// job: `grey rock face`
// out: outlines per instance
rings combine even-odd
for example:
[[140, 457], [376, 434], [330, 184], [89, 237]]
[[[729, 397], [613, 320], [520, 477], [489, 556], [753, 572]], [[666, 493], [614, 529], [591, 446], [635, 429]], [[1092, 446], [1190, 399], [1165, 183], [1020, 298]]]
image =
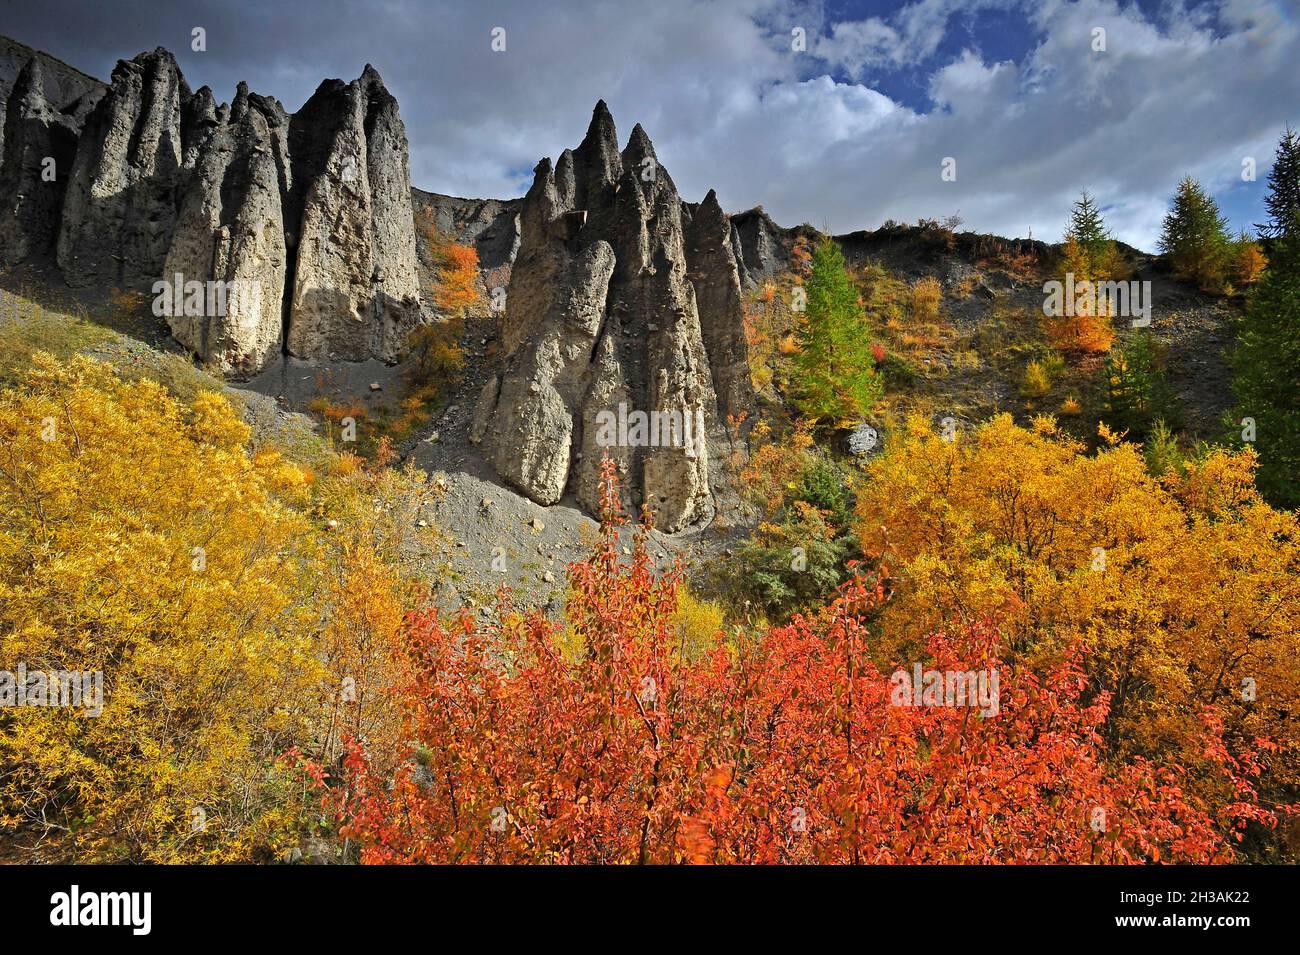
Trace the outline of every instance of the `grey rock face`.
[[[720, 430], [712, 367], [702, 331], [696, 292], [689, 275], [680, 197], [644, 131], [638, 125], [620, 154], [612, 118], [603, 102], [598, 104], [584, 142], [552, 164], [543, 159], [520, 211], [522, 239], [508, 289], [499, 368], [480, 396], [472, 434], [499, 475], [539, 504], [555, 504], [568, 490], [590, 511], [598, 509], [600, 460], [607, 455], [619, 464], [627, 505], [646, 504], [657, 527], [670, 533], [710, 519], [714, 510], [710, 488], [710, 438]], [[734, 319], [730, 304], [739, 304], [739, 279], [734, 265], [719, 268], [718, 261], [730, 261], [728, 225], [719, 208], [715, 219], [705, 216], [698, 229], [700, 275], [709, 278], [709, 308]], [[705, 250], [719, 234], [728, 244]], [[720, 343], [733, 337], [719, 330]]]
[[8, 99], [18, 76], [32, 59], [41, 61], [43, 85], [42, 93], [47, 103], [72, 118], [77, 126], [85, 113], [78, 117], [78, 113], [86, 108], [87, 101], [92, 105], [105, 90], [103, 83], [50, 55], [8, 37], [0, 36], [0, 101]]
[[108, 93], [96, 105], [83, 128], [67, 192], [57, 249], [58, 261], [67, 281], [72, 285], [109, 284], [140, 288], [152, 283], [162, 271], [176, 215], [176, 193], [183, 161], [181, 104], [191, 96], [173, 56], [162, 48], [117, 64]]
[[733, 244], [742, 281], [748, 289], [774, 276], [788, 266], [788, 243], [783, 230], [759, 207], [732, 216]]
[[[211, 130], [189, 183], [161, 279], [173, 288], [173, 306], [168, 321], [175, 338], [189, 349], [226, 372], [245, 377], [260, 370], [281, 353], [283, 303], [286, 263], [279, 174], [273, 146], [273, 135], [267, 115], [251, 100], [246, 86], [241, 84], [227, 122]], [[192, 281], [221, 284], [220, 290], [202, 310], [190, 311], [174, 290]]]
[[[427, 215], [441, 236], [448, 236], [455, 242], [474, 245], [478, 254], [480, 268], [485, 271], [495, 270], [512, 264], [518, 252], [521, 238], [519, 216], [521, 200], [467, 199], [426, 192], [412, 188], [412, 201], [417, 217]], [[417, 230], [417, 245], [423, 238]]]
[[369, 65], [361, 78], [348, 85], [328, 80], [290, 122], [289, 139], [293, 181], [288, 222], [297, 222], [293, 285], [287, 339], [288, 352], [300, 358], [360, 360], [372, 356], [388, 361], [397, 361], [409, 333], [420, 320], [419, 293], [406, 135], [396, 103]]
[[721, 414], [738, 418], [753, 408], [754, 398], [744, 327], [744, 311], [739, 264], [740, 258], [733, 244], [733, 230], [712, 189], [701, 204], [692, 211], [692, 218], [686, 234], [687, 260], [691, 282], [695, 290], [701, 328], [709, 359]]
[[71, 121], [52, 107], [45, 95], [46, 82], [41, 61], [33, 57], [17, 77], [5, 110], [3, 146], [0, 157], [0, 262], [8, 266], [32, 255], [47, 255], [54, 250], [65, 189], [76, 149], [76, 133]]
[[181, 137], [183, 145], [182, 164], [185, 169], [195, 169], [203, 149], [212, 133], [223, 123], [225, 117], [219, 117], [215, 100], [209, 87], [203, 86], [182, 105]]
[[[53, 249], [68, 283], [154, 290], [178, 340], [199, 357], [234, 375], [253, 376], [285, 352], [312, 360], [399, 360], [412, 329], [422, 320], [406, 134], [395, 100], [369, 65], [355, 82], [327, 81], [297, 115], [290, 116], [278, 101], [239, 88], [232, 105], [218, 104], [206, 86], [192, 95], [171, 54], [161, 49], [118, 63], [107, 90], [72, 84], [79, 97], [59, 107], [50, 104], [40, 57], [16, 82], [6, 110], [3, 177], [5, 204], [0, 210], [0, 254], [7, 263]], [[57, 161], [58, 181], [39, 190], [41, 163], [49, 155]], [[206, 289], [192, 298], [186, 284], [198, 282]]]

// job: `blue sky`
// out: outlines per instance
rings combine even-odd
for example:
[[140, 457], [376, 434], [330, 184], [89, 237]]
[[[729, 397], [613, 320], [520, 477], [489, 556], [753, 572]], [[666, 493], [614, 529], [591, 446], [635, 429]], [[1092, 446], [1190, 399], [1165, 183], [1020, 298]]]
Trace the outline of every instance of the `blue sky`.
[[[0, 29], [106, 79], [116, 59], [161, 45], [175, 51], [192, 86], [209, 85], [225, 100], [240, 80], [296, 109], [324, 77], [353, 78], [372, 62], [399, 100], [411, 140], [414, 184], [451, 194], [505, 197], [524, 191], [536, 160], [580, 141], [596, 99], [607, 99], [623, 138], [640, 121], [685, 198], [698, 200], [712, 186], [732, 212], [760, 204], [785, 225], [805, 221], [840, 232], [957, 213], [974, 230], [1055, 240], [1080, 188], [1098, 195], [1116, 237], [1151, 250], [1173, 189], [1183, 174], [1194, 174], [1218, 197], [1235, 228], [1256, 223], [1274, 145], [1286, 123], [1300, 126], [1300, 0], [665, 0], [571, 0], [553, 4], [508, 0], [450, 3], [415, 0], [276, 2], [229, 0], [77, 2], [0, 0]], [[206, 52], [188, 47], [193, 26], [207, 29]], [[506, 29], [506, 51], [491, 50], [492, 28]], [[956, 182], [940, 178], [944, 158], [956, 160]], [[1241, 181], [1242, 161], [1257, 164], [1257, 181]], [[796, 26], [807, 34], [806, 49], [791, 49]], [[1093, 49], [1097, 29], [1105, 30], [1106, 50]]]

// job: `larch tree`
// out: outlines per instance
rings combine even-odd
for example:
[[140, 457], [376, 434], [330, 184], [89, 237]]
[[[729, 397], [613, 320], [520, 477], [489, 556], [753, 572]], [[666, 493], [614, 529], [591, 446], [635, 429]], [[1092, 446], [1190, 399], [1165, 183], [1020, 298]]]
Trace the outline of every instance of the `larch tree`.
[[849, 421], [869, 413], [883, 392], [883, 384], [876, 374], [868, 325], [859, 294], [848, 273], [842, 251], [832, 238], [825, 236], [814, 250], [806, 286], [806, 316], [798, 331], [799, 354], [796, 358], [796, 379], [793, 383], [800, 412], [813, 421], [832, 424]]

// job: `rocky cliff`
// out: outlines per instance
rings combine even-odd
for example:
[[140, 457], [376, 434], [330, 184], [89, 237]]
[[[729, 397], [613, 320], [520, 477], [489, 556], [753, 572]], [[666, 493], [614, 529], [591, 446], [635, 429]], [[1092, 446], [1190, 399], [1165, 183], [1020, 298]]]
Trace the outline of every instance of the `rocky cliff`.
[[[59, 105], [49, 99], [50, 82], [36, 56], [15, 79], [6, 104], [0, 248], [6, 261], [53, 254], [69, 284], [150, 290], [163, 281], [167, 320], [176, 339], [202, 360], [235, 377], [252, 378], [285, 355], [314, 362], [400, 359], [410, 331], [423, 319], [415, 219], [478, 249], [484, 276], [506, 290], [498, 347], [474, 414], [471, 436], [500, 477], [538, 504], [550, 505], [571, 494], [589, 512], [598, 509], [600, 461], [609, 455], [623, 470], [627, 506], [646, 505], [659, 528], [671, 532], [708, 521], [715, 511], [729, 416], [743, 417], [752, 406], [741, 289], [778, 270], [789, 237], [759, 211], [728, 218], [712, 191], [699, 203], [685, 203], [640, 125], [620, 151], [612, 116], [601, 102], [581, 145], [537, 166], [532, 187], [522, 200], [463, 200], [411, 190], [407, 139], [397, 104], [371, 66], [351, 83], [328, 79], [296, 114], [240, 84], [230, 105], [219, 104], [206, 86], [192, 93], [173, 55], [160, 49], [118, 63], [109, 85]], [[54, 155], [58, 180], [41, 182], [41, 160]]]
[[116, 65], [109, 89], [87, 119], [80, 136], [64, 202], [57, 249], [58, 263], [70, 285], [106, 284], [133, 287], [146, 287], [161, 275], [176, 217], [176, 198], [182, 166], [181, 109], [192, 97], [173, 56], [162, 48]]
[[18, 78], [33, 60], [37, 61], [40, 71], [39, 93], [49, 108], [66, 117], [74, 128], [79, 129], [85, 118], [106, 89], [102, 82], [47, 54], [7, 37], [0, 36], [0, 148], [3, 148], [3, 129], [5, 122], [6, 106]]
[[[296, 115], [241, 84], [232, 105], [218, 104], [208, 88], [192, 93], [172, 54], [160, 49], [118, 63], [107, 90], [87, 89], [65, 104], [51, 103], [42, 57], [33, 56], [9, 89], [5, 104], [0, 221], [0, 258], [7, 264], [53, 252], [67, 283], [149, 290], [160, 280], [170, 285], [166, 314], [176, 338], [200, 358], [237, 377], [254, 375], [284, 353], [313, 361], [378, 359], [397, 362], [411, 330], [422, 320], [406, 134], [396, 102], [371, 66], [351, 84], [329, 79]], [[52, 156], [57, 175], [49, 182], [41, 178], [44, 158]]]
[[638, 125], [620, 153], [613, 118], [601, 102], [581, 146], [540, 162], [520, 213], [522, 239], [508, 288], [498, 367], [482, 389], [471, 434], [499, 475], [534, 501], [552, 505], [569, 491], [590, 511], [598, 506], [600, 460], [607, 455], [619, 463], [629, 504], [647, 504], [656, 525], [670, 533], [707, 520], [713, 513], [711, 473], [716, 474], [714, 455], [724, 425], [718, 407], [735, 413], [748, 401], [748, 378], [737, 373], [737, 362], [745, 360], [739, 274], [728, 221], [711, 194], [692, 217], [688, 241], [682, 200], [646, 133]]
[[58, 174], [70, 168], [76, 149], [76, 125], [71, 118], [63, 114], [47, 99], [45, 69], [40, 59], [31, 59], [13, 83], [2, 124], [4, 132], [0, 155], [0, 263], [10, 265], [34, 255], [48, 256], [54, 247], [62, 202], [64, 181]]

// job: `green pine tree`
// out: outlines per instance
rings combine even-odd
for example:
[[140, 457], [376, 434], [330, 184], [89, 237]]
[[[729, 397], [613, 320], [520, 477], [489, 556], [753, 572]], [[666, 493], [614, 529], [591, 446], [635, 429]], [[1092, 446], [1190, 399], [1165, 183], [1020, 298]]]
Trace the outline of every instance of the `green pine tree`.
[[[1094, 198], [1085, 189], [1072, 206], [1069, 219], [1064, 235], [1067, 245], [1067, 270], [1075, 273], [1076, 279], [1087, 279], [1093, 281], [1102, 281], [1115, 277], [1114, 273], [1120, 268], [1117, 248], [1106, 227], [1102, 213]], [[1077, 249], [1077, 256], [1072, 250]]]
[[812, 256], [811, 271], [806, 284], [806, 314], [798, 332], [800, 351], [796, 358], [796, 402], [801, 413], [813, 421], [832, 424], [859, 419], [869, 413], [883, 393], [883, 386], [875, 371], [868, 324], [855, 287], [847, 271], [841, 250], [831, 237], [827, 236], [820, 241]]
[[1274, 164], [1268, 178], [1269, 192], [1264, 201], [1269, 214], [1269, 222], [1257, 226], [1260, 236], [1276, 239], [1295, 232], [1300, 226], [1300, 134], [1288, 126], [1276, 149]]
[[1137, 331], [1106, 360], [1101, 378], [1102, 389], [1103, 419], [1112, 427], [1128, 432], [1131, 438], [1143, 438], [1151, 432], [1156, 421], [1177, 422], [1173, 392], [1168, 382], [1161, 351], [1148, 331]]
[[1294, 230], [1274, 242], [1267, 269], [1251, 295], [1239, 325], [1234, 361], [1234, 387], [1238, 404], [1237, 422], [1244, 418], [1254, 419], [1255, 447], [1261, 459], [1256, 484], [1269, 501], [1279, 507], [1295, 508], [1300, 506], [1300, 230]]
[[1066, 237], [1073, 237], [1080, 246], [1095, 260], [1104, 254], [1110, 241], [1099, 206], [1085, 189], [1072, 206], [1069, 224], [1066, 230]]
[[1204, 290], [1217, 292], [1223, 289], [1230, 258], [1232, 240], [1226, 217], [1222, 216], [1216, 201], [1189, 175], [1182, 180], [1175, 195], [1170, 213], [1165, 217], [1159, 245], [1161, 251], [1169, 256], [1175, 272], [1182, 279], [1195, 282]]

